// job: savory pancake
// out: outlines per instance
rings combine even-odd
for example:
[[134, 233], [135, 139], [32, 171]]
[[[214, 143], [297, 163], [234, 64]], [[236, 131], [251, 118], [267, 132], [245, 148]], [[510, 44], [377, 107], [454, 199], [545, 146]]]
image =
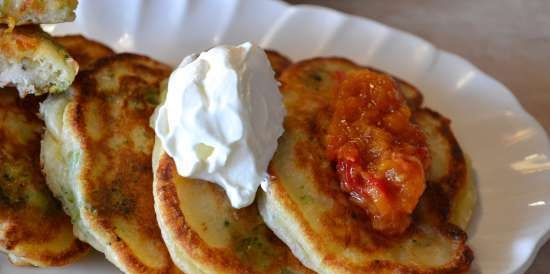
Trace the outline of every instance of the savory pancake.
[[216, 185], [205, 181], [186, 178], [178, 176], [174, 161], [163, 150], [159, 140], [155, 145], [155, 151], [153, 155], [153, 167], [155, 171], [154, 189], [155, 205], [158, 219], [165, 241], [175, 263], [187, 273], [271, 273], [275, 274], [284, 273], [314, 273], [302, 265], [292, 254], [289, 249], [264, 223], [255, 204], [242, 209], [236, 209], [232, 207], [223, 189]]
[[0, 0], [0, 24], [7, 24], [11, 26], [27, 24], [41, 24], [58, 23], [72, 21], [75, 19], [74, 9], [75, 11], [78, 1], [76, 0]]
[[65, 49], [77, 62], [81, 70], [85, 69], [90, 68], [93, 63], [98, 59], [109, 56], [114, 54], [113, 50], [105, 45], [96, 41], [88, 39], [81, 35], [68, 35], [64, 36], [57, 36], [53, 37], [54, 41]]
[[27, 26], [17, 27], [11, 31], [8, 31], [5, 26], [0, 26], [0, 87], [4, 87], [8, 85], [17, 87], [21, 97], [30, 94], [40, 95], [46, 93], [53, 93], [65, 91], [73, 81], [78, 71], [78, 65], [63, 48], [56, 44], [49, 35], [41, 30], [39, 26]]
[[[467, 236], [459, 227], [448, 222], [450, 214], [449, 208], [470, 212], [474, 203], [462, 202], [460, 206], [454, 206], [449, 201], [455, 197], [438, 197], [438, 195], [457, 195], [458, 191], [446, 191], [451, 189], [468, 191], [465, 169], [459, 169], [460, 176], [435, 176], [435, 174], [447, 174], [448, 170], [431, 170], [445, 166], [439, 163], [430, 166], [427, 188], [413, 217], [411, 226], [401, 235], [388, 236], [375, 232], [362, 210], [358, 209], [340, 188], [339, 178], [333, 165], [327, 158], [324, 140], [332, 113], [332, 91], [347, 72], [362, 68], [349, 61], [337, 58], [319, 58], [300, 62], [286, 69], [280, 78], [287, 115], [285, 122], [285, 132], [279, 140], [279, 146], [270, 166], [272, 181], [266, 193], [261, 191], [258, 201], [260, 212], [266, 223], [289, 247], [303, 264], [320, 273], [461, 273], [467, 271], [473, 258], [473, 253], [466, 244]], [[464, 158], [448, 127], [448, 123], [438, 117], [425, 114], [433, 112], [423, 110], [419, 113], [420, 127], [428, 127], [425, 131], [428, 140], [442, 140], [441, 147], [454, 143], [452, 154], [442, 151], [441, 159], [435, 156], [433, 161], [449, 160], [460, 162], [465, 167]], [[412, 109], [420, 108], [418, 96], [411, 97], [398, 85]], [[428, 141], [429, 150], [439, 150], [436, 143]], [[441, 204], [441, 200], [447, 200], [447, 207]], [[460, 209], [463, 205], [469, 209]]]
[[89, 246], [81, 242], [74, 237], [70, 218], [64, 213], [60, 204], [54, 198], [47, 186], [40, 165], [40, 142], [43, 129], [43, 123], [37, 116], [39, 98], [31, 97], [20, 99], [15, 88], [0, 89], [0, 251], [7, 253], [11, 262], [18, 265], [25, 265], [29, 264], [42, 267], [66, 265], [83, 256], [89, 250]]
[[40, 110], [45, 120], [47, 129], [43, 138], [41, 154], [46, 180], [56, 197], [60, 199], [75, 225], [75, 232], [78, 237], [104, 253], [109, 260], [125, 273], [180, 273], [172, 262], [164, 244], [156, 221], [153, 203], [152, 186], [151, 158], [155, 134], [148, 126], [149, 118], [158, 102], [159, 83], [170, 74], [170, 68], [149, 58], [131, 54], [119, 54], [104, 58], [94, 64], [93, 68], [80, 73], [70, 89], [64, 94], [52, 95], [42, 104]]
[[[212, 183], [183, 177], [178, 175], [173, 159], [165, 153], [158, 139], [155, 143], [153, 155], [154, 182], [153, 189], [157, 218], [165, 241], [175, 263], [187, 273], [271, 273], [275, 274], [308, 273], [314, 273], [300, 264], [283, 242], [279, 240], [264, 223], [258, 211], [256, 204], [240, 209], [233, 208], [222, 188]], [[266, 51], [269, 60], [276, 74], [280, 74], [291, 62], [285, 57], [273, 51]], [[156, 119], [155, 114], [151, 119], [152, 124]]]
[[282, 72], [289, 66], [291, 65], [291, 61], [285, 56], [284, 56], [278, 52], [273, 50], [265, 50], [266, 54], [271, 65], [275, 73], [275, 77], [279, 77]]

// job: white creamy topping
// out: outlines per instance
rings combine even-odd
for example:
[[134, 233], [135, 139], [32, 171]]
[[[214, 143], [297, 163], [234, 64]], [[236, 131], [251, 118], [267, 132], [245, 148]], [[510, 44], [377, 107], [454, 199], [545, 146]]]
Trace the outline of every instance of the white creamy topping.
[[187, 56], [170, 76], [165, 102], [157, 109], [157, 117], [154, 123], [155, 132], [167, 154], [174, 159], [178, 172], [181, 176], [194, 178], [213, 182], [223, 187], [233, 207], [240, 208], [252, 204], [259, 185], [268, 180], [267, 167], [277, 147], [277, 139], [282, 135], [285, 112], [273, 71], [264, 51], [249, 41], [238, 46], [219, 46], [197, 55]]

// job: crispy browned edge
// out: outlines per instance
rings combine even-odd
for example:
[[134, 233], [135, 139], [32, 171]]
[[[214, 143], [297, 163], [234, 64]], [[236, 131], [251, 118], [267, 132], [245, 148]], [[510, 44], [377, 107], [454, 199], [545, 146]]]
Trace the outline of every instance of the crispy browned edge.
[[[335, 265], [339, 269], [345, 270], [345, 273], [368, 273], [389, 274], [397, 273], [420, 274], [453, 274], [464, 273], [468, 271], [470, 265], [474, 258], [472, 250], [468, 246], [464, 244], [457, 251], [457, 256], [446, 264], [442, 265], [438, 268], [433, 268], [428, 270], [413, 266], [406, 266], [386, 261], [373, 261], [367, 265], [356, 267], [341, 263], [337, 258], [331, 257], [324, 257], [323, 259], [326, 263]], [[292, 212], [294, 218], [300, 220], [300, 225], [305, 234], [300, 237], [305, 237], [312, 241], [318, 250], [324, 249], [316, 240], [316, 234], [307, 227], [303, 227], [304, 217], [291, 199], [283, 193], [287, 192], [281, 184], [273, 183], [270, 190], [272, 194], [276, 196], [276, 199]], [[467, 238], [467, 234], [459, 228], [451, 224], [444, 225], [437, 228], [449, 239], [465, 242]], [[271, 170], [270, 173], [275, 179], [278, 175]]]
[[82, 70], [86, 69], [91, 68], [94, 62], [101, 58], [103, 58], [115, 54], [113, 50], [106, 45], [78, 34], [73, 35], [57, 36], [52, 37], [54, 41], [65, 49], [77, 62]]
[[283, 65], [280, 65], [281, 68], [284, 66], [280, 73], [276, 73], [278, 79], [287, 69], [292, 70], [296, 70], [306, 65], [310, 62], [325, 61], [336, 62], [355, 67], [358, 69], [362, 68], [390, 75], [398, 85], [401, 90], [404, 86], [414, 93], [410, 96], [406, 96], [402, 91], [401, 93], [407, 101], [407, 105], [413, 110], [421, 108], [423, 101], [423, 96], [421, 92], [414, 86], [406, 81], [402, 79], [392, 75], [382, 70], [369, 66], [361, 66], [346, 58], [340, 57], [316, 57], [309, 59], [299, 61], [295, 63], [287, 63], [282, 60], [286, 59], [290, 62], [290, 60], [277, 52], [276, 51], [266, 50], [266, 52], [270, 61], [273, 59], [275, 63], [279, 62], [285, 62]]
[[[114, 54], [110, 48], [100, 43], [86, 38], [81, 35], [69, 35], [65, 36], [54, 37], [54, 41], [66, 49], [79, 63], [84, 62], [87, 69], [94, 62], [101, 58]], [[86, 255], [90, 248], [86, 243], [76, 240], [72, 247], [61, 254], [55, 254], [40, 252], [30, 252], [23, 254], [13, 254], [18, 256], [23, 257], [31, 261], [35, 264], [43, 266], [60, 266], [68, 264]], [[26, 235], [27, 233], [21, 230], [20, 226], [12, 223], [6, 229], [5, 237], [7, 240], [3, 244], [7, 250], [11, 250], [20, 244], [24, 243], [24, 237], [15, 240], [16, 236]], [[28, 97], [24, 99], [18, 99], [24, 104], [26, 108], [32, 109], [33, 115], [38, 112], [38, 103], [44, 100], [46, 96]], [[39, 27], [31, 25], [17, 27], [17, 30], [26, 33], [42, 33]], [[93, 54], [80, 54], [84, 51], [88, 52], [89, 46], [94, 48]], [[5, 92], [16, 92], [14, 88], [5, 88]], [[63, 42], [68, 40], [77, 44], [67, 44]], [[17, 265], [27, 265], [17, 262], [13, 262]], [[67, 216], [67, 222], [70, 222]], [[97, 54], [99, 52], [102, 54]]]
[[[16, 223], [6, 228], [5, 239], [9, 239], [6, 241], [2, 241], [1, 245], [4, 246], [9, 253], [23, 259], [23, 261], [14, 261], [10, 260], [11, 263], [18, 266], [28, 266], [30, 265], [42, 267], [55, 267], [64, 266], [74, 262], [85, 256], [90, 251], [90, 246], [76, 238], [72, 246], [61, 253], [43, 252], [37, 252], [33, 250], [26, 250], [26, 252], [21, 253], [13, 252], [14, 248], [21, 244], [28, 244], [25, 239], [21, 239], [22, 235], [28, 234], [20, 228]], [[16, 240], [12, 240], [15, 238], [20, 238]], [[67, 219], [66, 221], [71, 222]]]
[[[41, 220], [48, 222], [47, 224], [41, 223], [42, 231], [28, 231], [27, 222], [32, 222], [37, 220], [26, 219], [27, 217], [32, 218], [38, 216], [26, 215], [33, 213], [25, 211], [19, 216], [20, 212], [7, 212], [11, 221], [4, 225], [4, 237], [0, 239], [0, 244], [8, 253], [23, 259], [23, 261], [10, 261], [15, 265], [23, 266], [31, 264], [39, 267], [61, 266], [69, 264], [81, 258], [87, 254], [90, 248], [87, 244], [80, 241], [74, 237], [74, 240], [70, 247], [60, 253], [37, 251], [39, 250], [31, 250], [27, 247], [20, 247], [24, 250], [15, 250], [21, 246], [29, 244], [38, 245], [43, 242], [49, 241], [48, 237], [56, 233], [54, 228], [65, 225], [69, 226], [72, 233], [72, 226], [69, 218], [63, 211], [59, 204], [58, 211], [53, 214], [55, 219], [49, 219]], [[13, 97], [13, 107], [28, 110], [25, 114], [28, 119], [32, 119], [36, 121], [41, 121], [36, 115], [38, 112], [38, 105], [45, 97], [33, 97], [19, 98], [16, 88], [0, 88], [0, 92], [4, 93], [0, 97], [9, 96]], [[36, 151], [30, 153], [36, 153], [36, 163], [35, 170], [28, 172], [34, 172], [38, 176], [43, 176], [39, 162], [40, 138], [38, 138], [33, 146], [29, 145], [28, 149], [32, 149], [36, 147]], [[45, 181], [42, 177], [42, 182], [45, 187]], [[36, 239], [41, 236], [42, 234], [44, 237]], [[50, 194], [53, 200], [53, 194]], [[4, 138], [0, 135], [0, 139]], [[29, 236], [32, 240], [28, 240]]]
[[[447, 264], [435, 269], [427, 270], [418, 267], [397, 265], [390, 262], [375, 261], [368, 265], [357, 269], [349, 269], [350, 266], [338, 264], [336, 260], [329, 258], [324, 258], [332, 263], [337, 263], [341, 269], [347, 269], [351, 273], [396, 273], [426, 273], [444, 273], [448, 274], [455, 273], [462, 273], [468, 271], [470, 265], [474, 258], [472, 250], [465, 244], [467, 237], [466, 233], [456, 226], [441, 220], [437, 220], [437, 216], [435, 216], [438, 225], [436, 226], [448, 239], [457, 240], [462, 242], [460, 248], [456, 250], [457, 254], [454, 259]], [[300, 226], [304, 229], [303, 223], [305, 222], [303, 217], [293, 202], [288, 197], [284, 195], [285, 190], [282, 184], [272, 183], [270, 192], [277, 197], [278, 201], [291, 210], [295, 219], [300, 220]], [[319, 57], [301, 61], [292, 65], [284, 71], [281, 80], [286, 74], [291, 74], [296, 70], [300, 70], [311, 62], [325, 61], [336, 62], [360, 68], [370, 68], [368, 67], [362, 67], [347, 59], [338, 57]], [[316, 242], [314, 233], [306, 228], [304, 237], [309, 238], [311, 242]], [[276, 179], [278, 176], [270, 169], [270, 174]], [[282, 81], [282, 91], [284, 88], [286, 82]], [[316, 243], [316, 249], [322, 248]], [[435, 200], [429, 197], [429, 201]], [[456, 140], [452, 137], [456, 145]], [[427, 194], [431, 196], [428, 190]], [[449, 129], [448, 133], [452, 134]]]
[[268, 49], [265, 50], [265, 51], [271, 65], [275, 73], [275, 77], [277, 78], [281, 75], [284, 70], [292, 64], [292, 62], [289, 58], [274, 50]]
[[[451, 121], [439, 113], [428, 108], [424, 107], [414, 112], [412, 117], [417, 117], [421, 115], [427, 115], [440, 122], [440, 124], [437, 128], [439, 133], [446, 139], [450, 146], [451, 157], [452, 161], [448, 168], [446, 176], [436, 181], [432, 181], [428, 180], [427, 195], [425, 195], [431, 199], [431, 204], [435, 205], [435, 209], [438, 210], [438, 215], [442, 220], [449, 221], [452, 213], [453, 203], [457, 195], [463, 188], [467, 186], [468, 175], [465, 156], [458, 142], [451, 129], [450, 125]], [[441, 186], [447, 186], [447, 189], [442, 188]]]
[[[90, 151], [90, 138], [85, 134], [86, 130], [86, 125], [84, 120], [82, 105], [86, 105], [81, 100], [79, 92], [94, 92], [96, 83], [92, 76], [97, 71], [116, 62], [132, 62], [135, 60], [139, 60], [155, 64], [156, 68], [147, 67], [137, 63], [138, 68], [147, 70], [151, 73], [158, 75], [159, 85], [162, 80], [166, 78], [171, 70], [169, 66], [156, 61], [148, 57], [129, 53], [122, 53], [103, 58], [94, 63], [90, 69], [77, 76], [72, 88], [76, 91], [75, 98], [75, 107], [71, 110], [72, 114], [68, 122], [76, 134], [83, 151]], [[182, 273], [173, 263], [167, 250], [165, 253], [169, 262], [165, 267], [156, 271], [141, 263], [139, 259], [134, 256], [134, 253], [127, 244], [123, 241], [113, 232], [108, 223], [102, 222], [92, 217], [88, 218], [93, 227], [100, 227], [103, 231], [104, 236], [108, 236], [111, 243], [111, 248], [116, 252], [119, 259], [132, 273]], [[81, 178], [89, 178], [89, 174], [93, 168], [93, 161], [88, 165], [83, 167]], [[153, 203], [150, 205], [154, 215]], [[160, 231], [158, 231], [158, 236], [161, 241]], [[147, 115], [146, 121], [148, 121], [149, 115]], [[151, 173], [151, 183], [153, 181]]]
[[[156, 178], [154, 185], [157, 202], [162, 206], [157, 206], [157, 211], [161, 215], [168, 230], [175, 235], [174, 241], [176, 245], [186, 250], [189, 255], [193, 259], [210, 265], [217, 269], [222, 269], [227, 273], [256, 273], [244, 264], [238, 262], [242, 261], [231, 252], [211, 247], [193, 230], [187, 222], [181, 208], [175, 184], [175, 177], [178, 176], [175, 164], [172, 158], [165, 153], [161, 153], [159, 161], [159, 164], [155, 172]], [[295, 258], [291, 259], [289, 257], [291, 265], [287, 265], [299, 269], [300, 273], [315, 273], [305, 267]], [[288, 248], [286, 256], [293, 256]]]
[[[14, 37], [14, 38], [18, 38], [21, 42], [18, 46], [17, 51], [27, 50], [36, 47], [40, 41], [45, 35], [39, 26], [29, 25], [21, 26], [10, 30], [7, 26], [0, 24], [0, 35], [10, 35]], [[9, 47], [5, 46], [0, 47], [4, 54], [10, 56], [14, 56], [16, 52], [9, 51]]]
[[190, 226], [186, 221], [185, 217], [181, 209], [174, 181], [177, 174], [173, 160], [167, 155], [163, 153], [160, 158], [156, 174], [157, 179], [154, 185], [157, 201], [163, 206], [158, 206], [157, 209], [162, 217], [167, 228], [175, 235], [175, 240], [177, 245], [185, 249], [189, 256], [201, 262], [207, 262], [213, 265], [217, 268], [222, 268], [227, 270], [231, 273], [248, 273], [251, 271], [241, 264], [230, 254], [222, 250], [209, 247], [201, 238]]

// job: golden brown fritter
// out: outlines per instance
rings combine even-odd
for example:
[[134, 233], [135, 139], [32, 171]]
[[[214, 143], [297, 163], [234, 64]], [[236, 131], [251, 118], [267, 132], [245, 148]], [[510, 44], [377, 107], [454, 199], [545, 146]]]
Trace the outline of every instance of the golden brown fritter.
[[222, 188], [212, 183], [182, 177], [178, 175], [174, 161], [163, 150], [161, 144], [157, 140], [153, 156], [153, 169], [155, 173], [153, 190], [158, 221], [168, 248], [176, 264], [187, 273], [267, 273], [275, 274], [286, 273], [314, 273], [302, 265], [292, 254], [290, 250], [264, 223], [255, 204], [242, 209], [233, 208]]
[[[160, 144], [157, 140], [153, 156], [153, 169], [155, 174], [153, 187], [157, 217], [167, 245], [177, 265], [188, 273], [271, 273], [275, 274], [286, 273], [314, 273], [302, 265], [292, 254], [287, 246], [273, 234], [263, 221], [255, 204], [242, 209], [233, 209], [226, 195], [219, 186], [205, 181], [184, 178], [178, 175], [173, 160], [164, 152]], [[279, 73], [290, 65], [290, 61], [281, 55], [273, 51], [266, 51], [274, 70]], [[151, 121], [155, 120], [154, 116]]]
[[88, 39], [81, 35], [68, 35], [62, 36], [53, 37], [54, 41], [65, 49], [77, 62], [81, 70], [90, 68], [93, 63], [97, 60], [101, 58], [113, 55], [114, 51], [110, 48], [103, 44], [93, 40]]
[[70, 90], [66, 94], [51, 96], [40, 106], [47, 125], [41, 152], [48, 185], [61, 200], [75, 223], [78, 237], [104, 253], [109, 260], [126, 273], [180, 273], [171, 260], [164, 244], [157, 224], [153, 207], [151, 157], [155, 134], [148, 126], [149, 118], [158, 102], [160, 82], [170, 74], [170, 68], [149, 58], [131, 54], [119, 54], [104, 58], [94, 64], [92, 68], [78, 75]]
[[[467, 271], [473, 259], [473, 253], [466, 244], [467, 234], [458, 227], [448, 222], [448, 217], [442, 214], [441, 206], [434, 197], [432, 184], [428, 183], [427, 190], [413, 216], [412, 224], [404, 234], [397, 236], [385, 236], [375, 231], [362, 211], [357, 208], [340, 189], [339, 180], [332, 162], [325, 156], [326, 145], [323, 139], [326, 134], [328, 123], [332, 115], [332, 90], [338, 85], [343, 73], [361, 68], [348, 60], [336, 58], [317, 58], [300, 62], [286, 69], [280, 78], [287, 115], [285, 122], [285, 132], [279, 140], [279, 146], [270, 166], [272, 181], [267, 192], [259, 195], [259, 207], [266, 224], [289, 246], [302, 263], [321, 273], [461, 273]], [[449, 136], [441, 135], [443, 131], [426, 131], [428, 140], [436, 138], [449, 141]], [[458, 210], [471, 211], [473, 204], [461, 203], [468, 208], [452, 207]], [[444, 154], [445, 158], [458, 159], [457, 154]], [[428, 141], [430, 151], [439, 149]], [[456, 184], [467, 185], [467, 180], [458, 180]], [[450, 181], [437, 181], [443, 185], [448, 185]], [[460, 149], [453, 152], [462, 154]], [[429, 174], [437, 172], [430, 169]]]
[[31, 97], [24, 99], [19, 98], [15, 89], [0, 89], [0, 251], [6, 252], [9, 256], [11, 261], [16, 264], [30, 264], [41, 267], [66, 265], [81, 257], [88, 252], [89, 246], [79, 241], [73, 235], [73, 228], [68, 217], [63, 211], [60, 205], [48, 188], [41, 172], [40, 161], [40, 142], [43, 129], [43, 123], [37, 116], [39, 98]]

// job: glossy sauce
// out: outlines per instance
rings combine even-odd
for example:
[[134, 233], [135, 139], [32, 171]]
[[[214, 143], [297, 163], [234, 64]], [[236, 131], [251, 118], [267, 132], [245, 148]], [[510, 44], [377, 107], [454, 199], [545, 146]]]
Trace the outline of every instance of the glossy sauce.
[[397, 89], [396, 83], [390, 76], [368, 70], [362, 70], [339, 75], [341, 82], [335, 90], [334, 111], [326, 137], [328, 159], [335, 162], [340, 181], [341, 189], [349, 194], [351, 200], [365, 210], [370, 219], [374, 229], [388, 235], [399, 234], [406, 230], [411, 221], [411, 214], [415, 208], [425, 188], [425, 170], [429, 167], [430, 158], [424, 134], [418, 127], [411, 122], [411, 112]]

